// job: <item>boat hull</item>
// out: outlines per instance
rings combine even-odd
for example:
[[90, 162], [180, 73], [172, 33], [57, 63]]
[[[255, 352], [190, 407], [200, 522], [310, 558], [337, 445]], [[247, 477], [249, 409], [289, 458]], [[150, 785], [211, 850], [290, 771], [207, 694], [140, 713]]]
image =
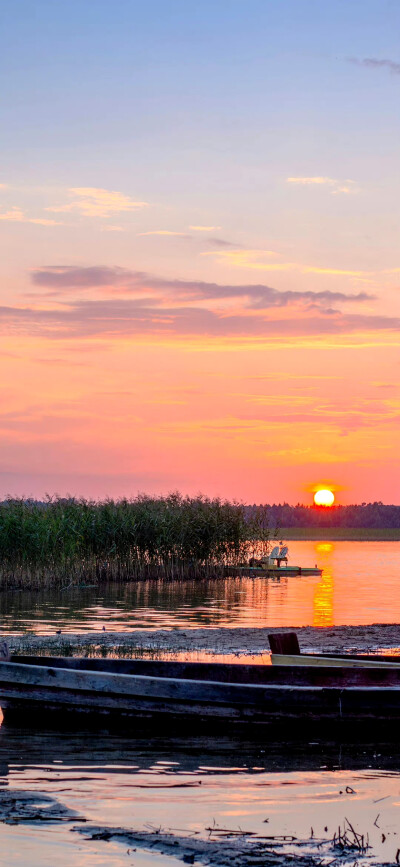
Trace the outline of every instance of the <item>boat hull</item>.
[[265, 726], [289, 727], [295, 735], [313, 728], [360, 725], [366, 730], [379, 725], [399, 727], [400, 719], [400, 671], [384, 669], [304, 668], [300, 667], [178, 663], [138, 661], [68, 660], [48, 658], [31, 662], [0, 663], [0, 704], [7, 719], [18, 718], [24, 720], [56, 712], [62, 716], [79, 713], [102, 721], [106, 717], [114, 720], [147, 720], [175, 727], [190, 721], [191, 729], [222, 725], [244, 726], [256, 729]]

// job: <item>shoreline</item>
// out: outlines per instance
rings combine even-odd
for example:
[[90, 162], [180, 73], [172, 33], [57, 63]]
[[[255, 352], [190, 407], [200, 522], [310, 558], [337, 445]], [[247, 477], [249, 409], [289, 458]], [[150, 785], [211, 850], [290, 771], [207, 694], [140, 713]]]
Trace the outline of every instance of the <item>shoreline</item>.
[[287, 541], [355, 541], [353, 542], [361, 541], [365, 542], [372, 541], [400, 541], [400, 528], [371, 528], [331, 527], [283, 527], [279, 529], [279, 537]]
[[176, 628], [169, 630], [141, 630], [126, 632], [102, 632], [80, 633], [65, 632], [61, 635], [36, 635], [32, 633], [17, 634], [11, 633], [4, 635], [11, 652], [19, 654], [48, 651], [51, 655], [87, 655], [90, 650], [105, 656], [109, 653], [131, 651], [137, 659], [139, 652], [159, 654], [202, 652], [212, 655], [235, 655], [244, 657], [269, 654], [268, 633], [296, 631], [302, 651], [332, 652], [365, 652], [383, 649], [400, 648], [400, 623], [350, 626], [315, 627], [309, 626], [302, 627], [224, 628]]

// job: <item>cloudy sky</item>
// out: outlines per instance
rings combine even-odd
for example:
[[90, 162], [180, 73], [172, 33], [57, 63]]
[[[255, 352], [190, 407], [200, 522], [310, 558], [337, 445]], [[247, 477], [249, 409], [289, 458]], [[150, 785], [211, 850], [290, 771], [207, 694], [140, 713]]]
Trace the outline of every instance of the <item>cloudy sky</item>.
[[102, 497], [177, 490], [257, 501], [309, 502], [315, 484], [333, 484], [339, 502], [399, 501], [400, 339], [399, 158], [400, 136], [400, 4], [395, 0], [112, 0], [4, 0], [1, 13], [0, 310], [0, 494], [43, 495], [46, 491]]

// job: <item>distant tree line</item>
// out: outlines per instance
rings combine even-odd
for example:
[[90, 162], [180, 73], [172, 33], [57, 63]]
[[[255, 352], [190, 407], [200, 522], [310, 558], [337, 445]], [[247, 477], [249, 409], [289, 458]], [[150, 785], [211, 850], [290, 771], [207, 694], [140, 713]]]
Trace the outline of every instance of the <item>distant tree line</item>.
[[254, 514], [258, 514], [258, 521], [263, 514], [262, 522], [272, 530], [276, 527], [288, 528], [293, 527], [334, 527], [357, 528], [386, 528], [395, 529], [400, 528], [400, 505], [386, 505], [379, 501], [371, 503], [363, 503], [359, 505], [339, 505], [328, 507], [307, 506], [299, 504], [292, 506], [286, 503], [281, 504], [249, 505], [245, 507], [246, 518], [250, 520]]

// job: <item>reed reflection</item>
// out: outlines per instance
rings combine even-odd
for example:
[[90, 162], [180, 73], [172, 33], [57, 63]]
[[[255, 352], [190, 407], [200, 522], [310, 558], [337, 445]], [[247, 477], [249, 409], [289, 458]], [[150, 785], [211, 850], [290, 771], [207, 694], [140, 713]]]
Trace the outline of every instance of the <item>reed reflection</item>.
[[6, 592], [0, 594], [0, 615], [3, 632], [33, 632], [45, 635], [57, 632], [85, 632], [118, 631], [208, 627], [250, 627], [357, 624], [400, 622], [400, 597], [398, 577], [400, 569], [400, 542], [334, 542], [326, 541], [298, 541], [289, 543], [290, 563], [308, 566], [317, 563], [323, 570], [322, 577], [298, 575], [275, 578], [234, 576], [216, 580], [191, 581], [146, 581], [71, 588], [66, 591]]

